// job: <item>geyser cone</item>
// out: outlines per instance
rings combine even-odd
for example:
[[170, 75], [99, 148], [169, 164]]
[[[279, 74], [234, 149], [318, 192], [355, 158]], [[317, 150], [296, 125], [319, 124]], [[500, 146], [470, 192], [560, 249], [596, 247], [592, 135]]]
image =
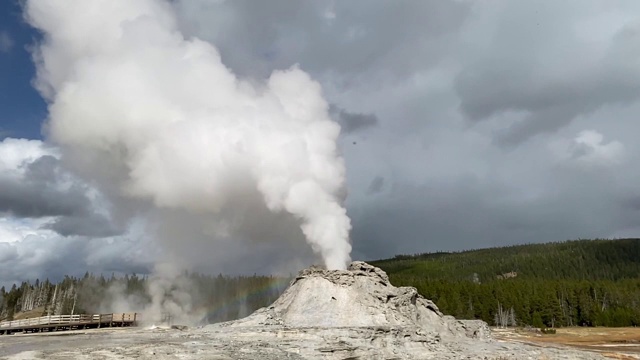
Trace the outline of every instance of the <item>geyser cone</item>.
[[247, 318], [232, 322], [231, 326], [252, 326], [275, 325], [296, 328], [320, 327], [324, 328], [361, 327], [401, 327], [418, 328], [425, 331], [442, 335], [481, 337], [488, 336], [489, 332], [486, 323], [479, 321], [460, 321], [448, 316], [444, 316], [433, 302], [423, 297], [412, 287], [395, 287], [390, 284], [387, 274], [378, 268], [363, 262], [357, 261], [351, 263], [346, 270], [327, 270], [312, 268], [301, 271], [288, 288], [271, 306], [259, 310]]

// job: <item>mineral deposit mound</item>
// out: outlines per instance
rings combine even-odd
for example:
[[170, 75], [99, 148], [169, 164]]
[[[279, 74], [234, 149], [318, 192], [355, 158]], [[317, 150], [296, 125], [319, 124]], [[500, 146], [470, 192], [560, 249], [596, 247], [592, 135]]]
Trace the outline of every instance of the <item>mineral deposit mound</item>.
[[325, 270], [318, 268], [312, 268], [301, 271], [288, 288], [271, 306], [259, 310], [249, 317], [234, 322], [232, 326], [247, 326], [278, 325], [294, 328], [384, 327], [407, 327], [440, 336], [465, 336], [475, 338], [489, 338], [491, 332], [485, 322], [473, 320], [457, 320], [449, 316], [444, 316], [433, 302], [423, 297], [412, 287], [395, 287], [390, 284], [387, 274], [380, 269], [361, 261], [350, 263], [348, 270]]
[[301, 271], [288, 288], [271, 306], [260, 309], [246, 318], [230, 322], [210, 325], [201, 330], [209, 338], [225, 344], [219, 347], [220, 353], [234, 358], [251, 359], [500, 359], [506, 358], [512, 359], [604, 359], [600, 355], [571, 349], [541, 348], [518, 343], [493, 340], [486, 322], [474, 320], [459, 320], [442, 314], [434, 303], [418, 294], [414, 287], [392, 287], [385, 272], [366, 263], [357, 261], [350, 264], [347, 270], [327, 270], [312, 268]]

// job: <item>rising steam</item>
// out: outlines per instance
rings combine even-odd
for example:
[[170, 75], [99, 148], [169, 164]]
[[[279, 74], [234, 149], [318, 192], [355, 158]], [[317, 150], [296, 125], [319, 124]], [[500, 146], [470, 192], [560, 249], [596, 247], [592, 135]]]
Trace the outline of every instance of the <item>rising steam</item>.
[[[345, 269], [351, 249], [349, 238], [350, 221], [341, 202], [346, 170], [335, 145], [341, 128], [328, 116], [328, 105], [322, 96], [320, 86], [296, 66], [284, 71], [275, 71], [264, 84], [240, 79], [222, 64], [220, 55], [212, 45], [198, 39], [185, 39], [179, 30], [169, 2], [158, 0], [27, 0], [25, 11], [28, 21], [44, 33], [44, 40], [35, 53], [38, 74], [36, 86], [49, 102], [48, 136], [61, 146], [84, 175], [95, 178], [105, 188], [117, 189], [118, 195], [149, 202], [156, 208], [185, 211], [199, 215], [208, 213], [212, 219], [223, 218], [228, 211], [242, 209], [251, 194], [259, 194], [261, 205], [273, 213], [283, 213], [296, 220], [307, 241], [329, 269]], [[226, 223], [224, 238], [243, 233], [242, 225]]]

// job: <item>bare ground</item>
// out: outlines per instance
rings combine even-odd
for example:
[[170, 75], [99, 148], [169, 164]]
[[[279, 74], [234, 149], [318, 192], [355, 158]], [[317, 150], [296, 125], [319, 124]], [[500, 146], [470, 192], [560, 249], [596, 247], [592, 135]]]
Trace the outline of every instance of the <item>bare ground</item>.
[[499, 339], [514, 341], [543, 346], [566, 346], [598, 352], [610, 358], [630, 360], [631, 359], [640, 359], [640, 328], [635, 327], [617, 328], [612, 328], [600, 327], [594, 328], [572, 327], [570, 328], [558, 328], [556, 334], [545, 335], [533, 333], [518, 329], [493, 329], [493, 336]]
[[[290, 329], [257, 327], [253, 328], [231, 328], [208, 326], [203, 328], [186, 330], [130, 328], [104, 329], [23, 335], [0, 336], [0, 360], [19, 360], [48, 359], [54, 360], [89, 359], [107, 360], [116, 359], [247, 359], [253, 360], [298, 359], [386, 359], [481, 359], [492, 360], [515, 359], [549, 360], [554, 359], [606, 359], [585, 344], [574, 345], [571, 339], [578, 338], [573, 335], [561, 335], [554, 338], [558, 341], [551, 341], [552, 337], [537, 338], [514, 332], [510, 333], [497, 331], [499, 340], [450, 342], [429, 337], [421, 340], [410, 339], [411, 334], [406, 329], [382, 328], [336, 328], [332, 329], [312, 328]], [[606, 355], [612, 359], [617, 349], [606, 349]], [[619, 353], [618, 359], [636, 359], [623, 354]], [[568, 346], [576, 346], [583, 349], [572, 349]], [[603, 337], [602, 344], [607, 344]]]

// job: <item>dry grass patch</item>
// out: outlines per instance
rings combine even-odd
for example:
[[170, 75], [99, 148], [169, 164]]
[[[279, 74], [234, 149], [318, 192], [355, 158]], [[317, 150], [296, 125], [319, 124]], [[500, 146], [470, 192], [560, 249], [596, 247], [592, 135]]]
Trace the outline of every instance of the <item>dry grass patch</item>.
[[563, 328], [557, 329], [557, 334], [537, 336], [530, 337], [537, 342], [545, 342], [566, 344], [573, 345], [593, 345], [616, 344], [636, 344], [640, 345], [640, 328], [633, 327], [621, 328], [611, 328], [600, 327], [596, 328]]
[[605, 356], [613, 359], [626, 360], [635, 360], [640, 359], [640, 328], [635, 327], [617, 328], [611, 328], [603, 327], [591, 328], [574, 327], [570, 328], [558, 328], [556, 334], [542, 334], [529, 332], [519, 329], [495, 329], [493, 332], [495, 337], [499, 339], [519, 341], [534, 344], [541, 346], [570, 346], [598, 352]]
[[19, 320], [31, 318], [40, 317], [46, 315], [44, 307], [39, 307], [32, 310], [24, 312], [19, 312], [15, 314], [13, 320]]

